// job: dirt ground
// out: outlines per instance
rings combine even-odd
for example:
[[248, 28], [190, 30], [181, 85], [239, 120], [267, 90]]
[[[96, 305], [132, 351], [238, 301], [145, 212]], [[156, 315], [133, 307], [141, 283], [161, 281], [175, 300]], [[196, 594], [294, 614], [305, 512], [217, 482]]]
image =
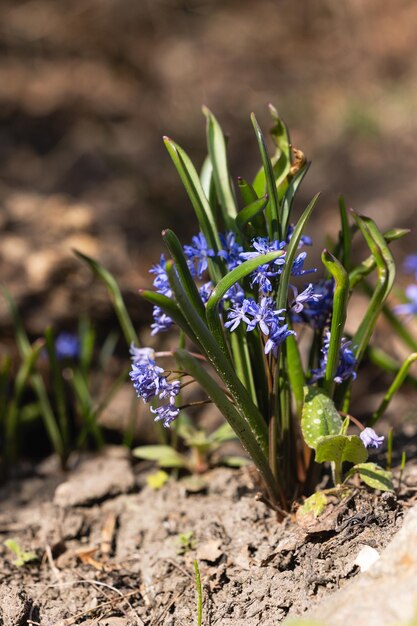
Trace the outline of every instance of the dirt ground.
[[[335, 503], [328, 513], [317, 520], [304, 518], [296, 524], [291, 516], [278, 525], [274, 513], [256, 497], [258, 488], [250, 468], [236, 470], [217, 468], [204, 475], [205, 485], [196, 487], [183, 480], [171, 480], [160, 490], [152, 490], [145, 482], [150, 470], [146, 463], [133, 466], [120, 448], [109, 448], [105, 454], [97, 457], [74, 455], [69, 475], [59, 474], [55, 458], [49, 458], [37, 468], [36, 474], [13, 481], [1, 489], [1, 499], [9, 505], [0, 517], [0, 558], [1, 568], [0, 613], [2, 626], [23, 626], [27, 624], [47, 626], [93, 625], [124, 626], [177, 626], [196, 623], [197, 597], [193, 566], [194, 558], [199, 564], [203, 589], [203, 624], [225, 626], [274, 626], [288, 616], [301, 614], [327, 594], [341, 587], [359, 571], [354, 559], [365, 544], [380, 551], [401, 525], [404, 511], [414, 499], [417, 485], [417, 465], [409, 463], [396, 494], [379, 494], [356, 490], [342, 503]], [[14, 555], [2, 542], [13, 538], [24, 551], [33, 551], [37, 559], [22, 566], [13, 565]]]

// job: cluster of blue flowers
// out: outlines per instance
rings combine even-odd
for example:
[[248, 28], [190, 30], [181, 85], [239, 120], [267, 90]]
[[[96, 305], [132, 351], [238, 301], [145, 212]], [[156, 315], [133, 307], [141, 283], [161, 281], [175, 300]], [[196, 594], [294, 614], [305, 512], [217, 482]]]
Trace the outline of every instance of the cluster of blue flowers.
[[132, 363], [132, 368], [130, 373], [130, 377], [137, 394], [141, 398], [147, 403], [156, 398], [169, 401], [165, 404], [156, 408], [151, 407], [151, 411], [156, 415], [155, 421], [162, 420], [165, 427], [169, 427], [172, 421], [178, 416], [180, 409], [176, 405], [176, 399], [180, 391], [181, 385], [179, 380], [169, 381], [163, 368], [157, 366], [154, 357], [154, 351], [150, 348], [138, 348], [132, 345], [130, 351]]
[[[355, 369], [356, 365], [356, 359], [351, 348], [352, 342], [347, 340], [346, 338], [343, 338], [341, 344], [338, 367], [335, 375], [334, 380], [338, 385], [349, 378], [356, 379], [356, 373]], [[318, 369], [312, 370], [310, 382], [313, 383], [324, 377], [327, 365], [330, 342], [330, 332], [326, 330], [322, 350], [321, 348], [322, 356]]]

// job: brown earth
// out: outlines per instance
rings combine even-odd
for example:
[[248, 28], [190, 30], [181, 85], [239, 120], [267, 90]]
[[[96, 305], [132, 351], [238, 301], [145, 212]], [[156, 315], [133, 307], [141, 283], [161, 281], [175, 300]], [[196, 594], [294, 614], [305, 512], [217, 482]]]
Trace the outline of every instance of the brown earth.
[[68, 626], [81, 623], [87, 626], [179, 625], [196, 623], [197, 600], [193, 566], [194, 558], [198, 561], [203, 585], [204, 625], [272, 626], [290, 615], [301, 614], [327, 594], [345, 585], [359, 570], [354, 560], [364, 545], [380, 551], [401, 525], [404, 509], [415, 495], [417, 483], [416, 466], [411, 464], [406, 468], [398, 494], [376, 495], [365, 490], [356, 490], [342, 503], [336, 503], [318, 521], [303, 519], [296, 525], [291, 517], [277, 525], [275, 514], [256, 497], [257, 489], [251, 470], [214, 469], [204, 476], [205, 485], [193, 488], [188, 481], [172, 479], [158, 492], [145, 485], [149, 469], [143, 463], [133, 467], [120, 449], [112, 448], [103, 457], [73, 456], [70, 474], [60, 474], [53, 458], [44, 462], [32, 476], [11, 482], [0, 491], [9, 508], [0, 518], [0, 531], [4, 539], [13, 538], [24, 551], [35, 551], [37, 560], [20, 567], [13, 564], [14, 556], [2, 543], [0, 547], [1, 588], [0, 595], [0, 623], [4, 626], [22, 626], [29, 624], [48, 626]]

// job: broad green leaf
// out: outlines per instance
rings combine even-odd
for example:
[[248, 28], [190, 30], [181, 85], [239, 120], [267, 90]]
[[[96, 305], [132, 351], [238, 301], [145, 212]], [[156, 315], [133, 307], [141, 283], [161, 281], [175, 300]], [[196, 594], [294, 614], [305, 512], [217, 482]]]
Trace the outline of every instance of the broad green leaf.
[[227, 456], [221, 456], [218, 463], [225, 465], [229, 467], [235, 467], [237, 468], [244, 467], [251, 463], [249, 459], [242, 456], [225, 455]]
[[363, 482], [372, 488], [382, 491], [393, 491], [394, 489], [392, 481], [392, 475], [390, 471], [385, 470], [376, 464], [371, 462], [367, 463], [360, 463], [356, 465], [349, 472], [348, 476], [351, 476], [353, 473], [358, 472]]
[[327, 496], [323, 492], [319, 491], [306, 499], [303, 505], [300, 510], [300, 515], [306, 515], [310, 513], [313, 513], [315, 517], [319, 517], [325, 509], [327, 504]]
[[137, 447], [132, 450], [132, 454], [136, 457], [141, 459], [154, 461], [157, 462], [160, 467], [177, 468], [186, 468], [188, 465], [187, 459], [173, 448], [165, 445], [151, 445], [147, 446], [143, 446]]
[[147, 476], [146, 480], [147, 484], [150, 488], [154, 490], [158, 490], [162, 488], [166, 483], [169, 479], [169, 475], [163, 470], [160, 470]]
[[315, 460], [320, 463], [328, 461], [338, 464], [345, 462], [350, 462], [355, 464], [364, 462], [369, 457], [365, 446], [360, 438], [355, 435], [350, 436], [344, 435], [327, 435], [318, 439], [316, 443], [316, 455]]
[[316, 448], [318, 440], [323, 436], [332, 435], [338, 435], [342, 426], [342, 420], [332, 400], [321, 390], [310, 387], [305, 387], [305, 396], [301, 424], [304, 438], [308, 446], [312, 448]]

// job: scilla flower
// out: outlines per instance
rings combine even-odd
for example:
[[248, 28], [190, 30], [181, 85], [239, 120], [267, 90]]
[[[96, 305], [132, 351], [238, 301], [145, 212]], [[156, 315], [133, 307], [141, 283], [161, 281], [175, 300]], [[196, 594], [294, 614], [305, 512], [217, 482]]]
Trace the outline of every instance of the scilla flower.
[[384, 436], [378, 436], [374, 430], [370, 427], [367, 427], [360, 433], [360, 437], [364, 444], [366, 448], [374, 448], [379, 449], [382, 445], [384, 440]]

